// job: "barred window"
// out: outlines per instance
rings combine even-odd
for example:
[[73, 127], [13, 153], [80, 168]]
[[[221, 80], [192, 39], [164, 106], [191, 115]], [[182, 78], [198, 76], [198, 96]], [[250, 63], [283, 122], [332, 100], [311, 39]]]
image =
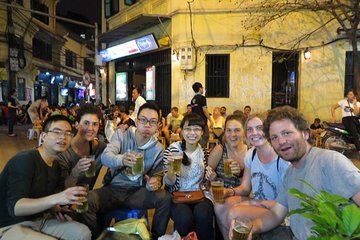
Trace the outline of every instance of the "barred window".
[[52, 45], [41, 40], [37, 38], [33, 38], [32, 42], [33, 46], [32, 44], [33, 57], [52, 62]]
[[105, 17], [108, 18], [114, 15], [119, 12], [119, 0], [106, 0], [104, 1]]
[[95, 74], [95, 68], [94, 63], [91, 59], [87, 58], [85, 58], [84, 61], [84, 71], [88, 71], [91, 74]]
[[[36, 0], [32, 0], [31, 3], [31, 9], [34, 10], [38, 11], [49, 14], [49, 9], [42, 1]], [[42, 15], [35, 13], [31, 13], [33, 17], [44, 23], [48, 25], [49, 23], [49, 17], [44, 15]]]
[[[346, 52], [345, 71], [345, 81], [344, 96], [346, 96], [348, 91], [351, 89], [354, 89], [355, 84], [354, 81], [353, 62], [353, 53], [352, 51], [348, 51]], [[359, 61], [360, 59], [360, 51], [357, 52], [358, 56]]]
[[65, 54], [66, 60], [65, 64], [67, 64], [65, 65], [73, 68], [77, 68], [76, 60], [77, 62], [76, 54], [73, 52], [69, 50], [66, 50]]
[[206, 54], [206, 72], [205, 76], [206, 90], [206, 96], [208, 97], [225, 98], [229, 98], [229, 86], [230, 64], [230, 54]]

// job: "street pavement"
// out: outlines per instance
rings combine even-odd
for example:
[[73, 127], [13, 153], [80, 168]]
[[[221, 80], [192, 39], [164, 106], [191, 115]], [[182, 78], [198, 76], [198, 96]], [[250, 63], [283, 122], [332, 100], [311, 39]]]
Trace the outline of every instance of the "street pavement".
[[0, 170], [1, 172], [3, 168], [9, 159], [17, 153], [23, 150], [32, 148], [37, 146], [38, 143], [37, 140], [28, 140], [27, 135], [27, 129], [32, 128], [32, 124], [29, 124], [25, 125], [15, 125], [14, 128], [14, 133], [18, 134], [17, 135], [16, 137], [7, 137], [8, 129], [7, 125], [0, 125]]

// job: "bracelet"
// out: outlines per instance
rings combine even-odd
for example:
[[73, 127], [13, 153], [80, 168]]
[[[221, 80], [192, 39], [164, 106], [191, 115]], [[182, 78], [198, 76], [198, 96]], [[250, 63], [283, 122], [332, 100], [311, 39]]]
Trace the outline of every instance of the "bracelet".
[[231, 196], [235, 196], [236, 194], [236, 193], [233, 187], [229, 188], [233, 191], [233, 195]]

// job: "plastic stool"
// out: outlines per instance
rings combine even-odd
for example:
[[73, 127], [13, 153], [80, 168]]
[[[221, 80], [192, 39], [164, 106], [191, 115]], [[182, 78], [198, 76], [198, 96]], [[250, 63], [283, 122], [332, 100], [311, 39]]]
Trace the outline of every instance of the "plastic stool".
[[108, 212], [105, 216], [105, 227], [108, 227], [112, 219], [115, 219], [115, 223], [116, 222], [130, 218], [136, 218], [138, 219], [144, 217], [146, 220], [147, 224], [149, 223], [148, 220], [148, 214], [146, 209], [118, 209]]

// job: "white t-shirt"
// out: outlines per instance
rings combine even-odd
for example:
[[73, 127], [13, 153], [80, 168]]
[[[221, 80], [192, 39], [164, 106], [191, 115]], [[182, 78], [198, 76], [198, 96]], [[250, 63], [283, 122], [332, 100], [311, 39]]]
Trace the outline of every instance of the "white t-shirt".
[[142, 96], [138, 96], [135, 102], [134, 112], [133, 113], [130, 117], [131, 119], [135, 121], [137, 117], [139, 109], [142, 105], [146, 103], [146, 101]]
[[253, 147], [247, 151], [245, 158], [245, 166], [250, 169], [251, 173], [251, 180], [252, 190], [254, 194], [254, 199], [269, 200], [275, 200], [279, 192], [281, 185], [282, 180], [288, 167], [290, 163], [282, 159], [277, 157], [270, 162], [265, 164], [260, 161], [256, 153], [253, 160], [252, 158], [253, 152], [255, 148]]
[[[354, 104], [349, 102], [347, 99], [343, 99], [339, 101], [338, 104], [341, 107], [342, 111], [342, 117], [354, 116], [355, 114], [353, 112], [354, 108]], [[360, 107], [360, 102], [357, 102], [357, 106]]]

